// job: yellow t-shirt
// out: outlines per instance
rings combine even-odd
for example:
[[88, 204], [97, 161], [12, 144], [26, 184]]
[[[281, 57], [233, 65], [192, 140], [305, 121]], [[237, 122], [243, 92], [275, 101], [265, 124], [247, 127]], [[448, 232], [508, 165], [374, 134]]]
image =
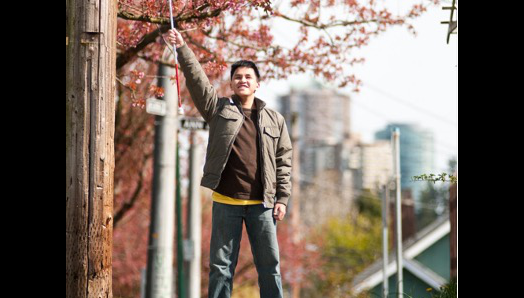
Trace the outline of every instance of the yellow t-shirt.
[[263, 200], [245, 200], [237, 199], [222, 195], [214, 191], [212, 197], [213, 201], [224, 204], [233, 205], [240, 205], [244, 206], [249, 205], [254, 205], [263, 204]]

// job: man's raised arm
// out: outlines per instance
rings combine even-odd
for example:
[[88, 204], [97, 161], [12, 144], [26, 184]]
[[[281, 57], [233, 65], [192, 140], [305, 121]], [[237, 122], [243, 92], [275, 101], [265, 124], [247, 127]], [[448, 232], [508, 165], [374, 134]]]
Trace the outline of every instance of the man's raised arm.
[[205, 120], [209, 123], [216, 112], [218, 104], [218, 95], [215, 89], [209, 80], [201, 65], [193, 52], [184, 41], [182, 35], [176, 30], [170, 30], [168, 37], [169, 42], [177, 48], [178, 60], [186, 79], [186, 85], [189, 91], [195, 105]]

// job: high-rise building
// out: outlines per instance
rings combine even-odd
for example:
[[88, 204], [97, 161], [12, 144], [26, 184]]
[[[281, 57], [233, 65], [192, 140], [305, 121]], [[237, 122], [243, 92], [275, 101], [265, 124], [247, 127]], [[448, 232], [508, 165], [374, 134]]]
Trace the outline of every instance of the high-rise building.
[[355, 188], [359, 190], [368, 190], [376, 194], [378, 193], [380, 189], [390, 181], [393, 174], [393, 159], [391, 142], [383, 140], [384, 141], [378, 141], [372, 144], [359, 144], [351, 149], [350, 167], [353, 171], [354, 183]]
[[[355, 142], [351, 136], [350, 97], [330, 89], [324, 88], [320, 83], [311, 83], [307, 88], [295, 89], [287, 95], [280, 98], [281, 107], [280, 111], [287, 119], [290, 132], [295, 132], [292, 136], [295, 140], [295, 151], [299, 152], [300, 160], [299, 180], [302, 193], [300, 201], [301, 216], [305, 225], [317, 223], [330, 216], [343, 216], [349, 212], [353, 199], [353, 180], [349, 164], [350, 149]], [[293, 117], [295, 125], [294, 130], [292, 123]], [[322, 200], [322, 204], [318, 204], [319, 200]]]
[[423, 174], [432, 174], [434, 171], [434, 136], [432, 132], [424, 129], [417, 125], [407, 124], [389, 124], [387, 128], [376, 133], [376, 140], [391, 140], [392, 130], [399, 127], [401, 135], [400, 138], [401, 172], [402, 177], [401, 184], [403, 189], [411, 189], [416, 203], [420, 195], [420, 193], [425, 186], [425, 183], [413, 181], [413, 176], [419, 176]]
[[305, 178], [311, 179], [320, 172], [326, 170], [347, 170], [347, 154], [344, 149], [350, 147], [351, 139], [350, 104], [350, 98], [333, 90], [323, 88], [319, 83], [312, 83], [308, 89], [292, 90], [290, 94], [280, 98], [282, 114], [288, 119], [288, 126], [291, 127], [291, 121], [293, 114], [297, 114], [298, 135], [294, 137], [298, 138], [302, 158], [301, 162], [302, 174]]

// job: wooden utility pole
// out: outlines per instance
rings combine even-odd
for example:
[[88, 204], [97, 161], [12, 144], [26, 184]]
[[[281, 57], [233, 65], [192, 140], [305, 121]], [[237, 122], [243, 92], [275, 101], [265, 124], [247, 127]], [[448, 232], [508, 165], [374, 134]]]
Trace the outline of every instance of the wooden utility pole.
[[66, 298], [101, 297], [112, 297], [112, 258], [114, 155], [116, 59], [117, 11], [117, 0], [66, 0], [66, 294]]

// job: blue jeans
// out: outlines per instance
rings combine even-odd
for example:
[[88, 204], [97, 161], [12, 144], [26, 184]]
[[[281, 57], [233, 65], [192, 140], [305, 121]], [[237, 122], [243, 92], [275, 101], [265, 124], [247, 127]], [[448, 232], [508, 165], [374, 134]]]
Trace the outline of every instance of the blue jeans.
[[233, 280], [238, 260], [243, 228], [243, 222], [245, 221], [255, 264], [259, 276], [258, 281], [260, 289], [261, 298], [283, 298], [283, 291], [280, 264], [279, 246], [277, 239], [277, 222], [273, 215], [274, 209], [266, 209], [262, 204], [246, 206], [240, 206], [230, 205], [213, 202], [212, 233], [210, 249], [210, 265], [209, 298], [230, 298], [233, 291]]

